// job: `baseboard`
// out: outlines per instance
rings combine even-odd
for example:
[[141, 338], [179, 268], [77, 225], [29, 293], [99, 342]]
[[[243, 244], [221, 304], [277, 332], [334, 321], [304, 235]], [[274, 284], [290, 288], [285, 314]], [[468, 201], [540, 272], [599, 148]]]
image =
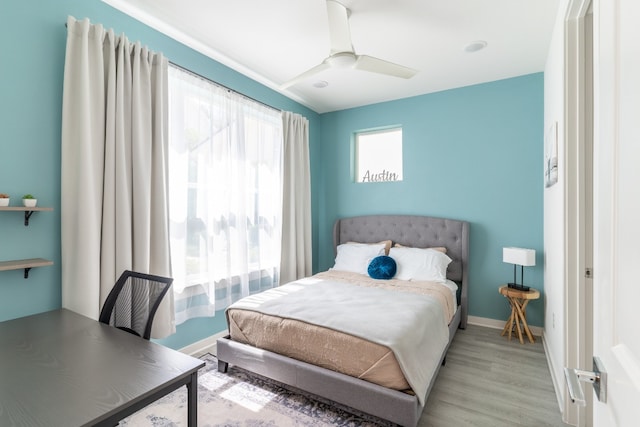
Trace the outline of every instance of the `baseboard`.
[[[470, 315], [468, 318], [468, 323], [479, 326], [487, 327], [495, 329], [503, 329], [505, 325], [505, 320], [492, 319], [488, 318], [479, 317]], [[544, 330], [540, 327], [534, 326], [529, 326], [531, 333], [535, 336], [542, 336]]]
[[180, 352], [191, 355], [195, 355], [201, 353], [206, 349], [216, 344], [217, 339], [225, 336], [229, 334], [228, 330], [224, 330], [224, 331], [201, 340], [179, 349]]
[[563, 379], [558, 379], [556, 375], [556, 370], [554, 366], [553, 361], [548, 351], [546, 336], [543, 333], [542, 337], [542, 341], [546, 359], [547, 361], [554, 389], [558, 403], [561, 415], [564, 411], [564, 403], [563, 399], [564, 387], [564, 383]]

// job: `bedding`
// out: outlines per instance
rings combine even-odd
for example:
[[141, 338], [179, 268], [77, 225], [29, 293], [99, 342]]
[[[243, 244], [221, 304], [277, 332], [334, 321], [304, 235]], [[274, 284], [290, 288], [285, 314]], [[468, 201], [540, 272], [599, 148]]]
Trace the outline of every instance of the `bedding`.
[[372, 260], [368, 266], [367, 271], [369, 276], [374, 279], [387, 280], [391, 279], [395, 276], [397, 269], [397, 265], [394, 259], [386, 255], [382, 255], [376, 257]]
[[[437, 251], [442, 252], [446, 254], [447, 250], [446, 247], [431, 247], [429, 248], [421, 248], [424, 249], [432, 249]], [[399, 248], [409, 247], [411, 246], [407, 246], [399, 244], [400, 243], [396, 243], [392, 246]], [[387, 252], [388, 254], [388, 251]]]
[[[412, 215], [372, 215], [337, 219], [333, 228], [334, 254], [338, 262], [338, 247], [347, 243], [363, 246], [384, 244], [386, 250], [364, 257], [342, 256], [337, 266], [312, 278], [336, 282], [333, 290], [351, 287], [365, 287], [393, 293], [423, 292], [427, 289], [434, 294], [428, 297], [440, 301], [442, 318], [437, 324], [448, 323], [447, 342], [436, 357], [437, 361], [425, 389], [423, 385], [409, 385], [401, 367], [407, 362], [402, 356], [397, 357], [390, 347], [350, 334], [290, 317], [273, 316], [250, 309], [231, 308], [227, 311], [230, 335], [217, 340], [218, 371], [226, 373], [229, 365], [234, 365], [355, 409], [404, 426], [416, 427], [447, 350], [458, 328], [466, 328], [468, 313], [468, 288], [469, 224], [461, 220]], [[440, 250], [452, 260], [445, 268], [446, 280], [437, 282], [421, 281], [421, 274], [411, 273], [411, 280], [398, 280], [397, 273], [391, 280], [375, 280], [367, 277], [367, 265], [375, 256], [389, 255], [391, 243], [399, 247]], [[351, 311], [362, 304], [356, 299], [345, 295], [340, 301]], [[403, 329], [422, 328], [425, 323], [419, 322]], [[406, 309], [400, 303], [395, 311], [401, 312]], [[351, 323], [366, 323], [370, 321], [360, 319]], [[423, 391], [411, 393], [411, 386]], [[329, 315], [319, 316], [322, 321], [329, 319]], [[365, 279], [367, 285], [358, 284]], [[309, 303], [315, 300], [305, 298]], [[271, 340], [277, 334], [279, 339]]]
[[352, 244], [361, 245], [366, 244], [371, 245], [384, 244], [385, 246], [385, 250], [384, 255], [388, 255], [393, 243], [391, 240], [384, 240], [382, 241], [373, 243], [353, 242], [345, 242], [348, 244]]
[[336, 270], [367, 274], [367, 267], [373, 258], [381, 255], [385, 255], [386, 249], [385, 242], [376, 244], [352, 243], [348, 243], [342, 244], [337, 247], [337, 254], [334, 265], [332, 269]]
[[420, 280], [444, 282], [447, 278], [447, 269], [452, 260], [444, 253], [438, 250], [403, 247], [394, 247], [390, 249], [389, 256], [393, 258], [397, 264], [397, 278], [403, 280]]
[[285, 285], [239, 301], [228, 308], [227, 313], [230, 335], [233, 340], [268, 350], [397, 390], [411, 391], [418, 396], [424, 396], [430, 379], [438, 365], [440, 356], [449, 341], [448, 324], [455, 311], [455, 300], [449, 288], [439, 283], [395, 280], [375, 280], [358, 273], [331, 270]]

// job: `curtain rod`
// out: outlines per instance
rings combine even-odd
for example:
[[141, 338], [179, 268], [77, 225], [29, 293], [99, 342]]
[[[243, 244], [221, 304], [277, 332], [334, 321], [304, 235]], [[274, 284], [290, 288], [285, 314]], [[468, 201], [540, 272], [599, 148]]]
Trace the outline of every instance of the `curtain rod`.
[[[237, 91], [201, 75], [171, 61], [169, 61], [170, 64], [196, 77], [203, 79], [224, 89], [230, 92], [234, 93], [247, 99], [258, 103], [262, 105], [275, 111], [282, 112], [282, 110], [277, 108], [251, 97]], [[67, 28], [67, 24], [65, 21], [65, 28]]]
[[266, 107], [279, 112], [282, 112], [282, 110], [251, 97], [237, 91], [228, 87], [190, 70], [186, 68], [171, 61], [168, 62], [175, 67], [180, 69], [185, 72], [199, 78], [203, 79], [224, 89], [228, 91], [238, 95], [244, 98], [258, 103]]

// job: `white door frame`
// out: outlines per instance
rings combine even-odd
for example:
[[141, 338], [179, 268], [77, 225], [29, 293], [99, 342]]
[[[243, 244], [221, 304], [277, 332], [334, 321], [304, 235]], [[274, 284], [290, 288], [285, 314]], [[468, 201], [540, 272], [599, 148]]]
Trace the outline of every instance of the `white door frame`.
[[[588, 33], [592, 20], [586, 16], [590, 13], [591, 0], [569, 0], [565, 18], [565, 53], [564, 70], [565, 104], [564, 108], [565, 172], [565, 248], [565, 337], [564, 366], [591, 370], [592, 348], [592, 321], [593, 317], [592, 302], [592, 279], [585, 279], [585, 272], [592, 262], [592, 163], [593, 119], [591, 110], [593, 93], [592, 88], [591, 57]], [[590, 427], [592, 423], [592, 393], [590, 387], [586, 387], [587, 407], [581, 407], [572, 403], [565, 391], [563, 422], [582, 427]]]
[[640, 36], [640, 3], [636, 0], [594, 0], [595, 101], [594, 188], [594, 301], [594, 354], [600, 358], [606, 375], [601, 381], [606, 392], [602, 399], [593, 399], [593, 423], [599, 427], [620, 426], [637, 426], [640, 418], [640, 336], [637, 329], [640, 319], [637, 303], [640, 299], [640, 289], [637, 285], [637, 264], [640, 254], [637, 238], [640, 233], [640, 200], [636, 186], [640, 180], [640, 143], [640, 127], [637, 122], [640, 115], [640, 81], [637, 77], [640, 73], [640, 51], [638, 43]]

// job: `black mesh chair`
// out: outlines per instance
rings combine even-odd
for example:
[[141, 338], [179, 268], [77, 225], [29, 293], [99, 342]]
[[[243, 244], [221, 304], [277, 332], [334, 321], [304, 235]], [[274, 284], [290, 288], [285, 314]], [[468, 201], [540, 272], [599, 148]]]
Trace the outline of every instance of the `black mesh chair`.
[[100, 313], [99, 321], [139, 336], [147, 340], [150, 339], [152, 325], [155, 314], [163, 298], [171, 286], [173, 279], [169, 278], [125, 270], [120, 277], [109, 294]]

